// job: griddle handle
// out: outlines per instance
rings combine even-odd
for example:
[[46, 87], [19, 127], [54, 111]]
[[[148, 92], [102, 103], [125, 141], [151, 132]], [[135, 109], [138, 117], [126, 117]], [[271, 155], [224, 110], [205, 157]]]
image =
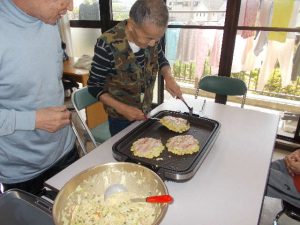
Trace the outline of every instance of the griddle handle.
[[129, 157], [128, 156], [125, 160], [123, 157], [122, 161], [130, 163], [133, 163], [141, 165], [142, 164], [138, 162], [133, 160]]
[[164, 170], [158, 169], [155, 171], [154, 172], [164, 181], [166, 181], [166, 177], [163, 171]]
[[37, 199], [35, 202], [35, 204], [48, 213], [48, 214], [52, 215], [52, 207], [53, 205], [49, 202], [45, 201], [47, 200], [41, 199]]
[[152, 170], [153, 171], [164, 181], [166, 180], [164, 172], [159, 168], [153, 166], [149, 166], [141, 164], [141, 163], [131, 159], [131, 158], [128, 157], [128, 158], [122, 160], [122, 161], [131, 163], [135, 163], [139, 165], [142, 165]]

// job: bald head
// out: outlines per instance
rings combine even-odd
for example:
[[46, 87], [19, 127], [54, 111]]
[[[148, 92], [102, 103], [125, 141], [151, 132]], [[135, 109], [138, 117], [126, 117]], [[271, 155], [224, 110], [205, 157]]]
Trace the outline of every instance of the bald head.
[[161, 27], [166, 27], [168, 23], [169, 15], [167, 7], [164, 2], [163, 0], [137, 0], [133, 5], [130, 10], [129, 16], [136, 24], [141, 25], [145, 22], [147, 22], [151, 23], [156, 26]]
[[56, 24], [59, 18], [61, 18], [65, 13], [66, 15], [67, 10], [72, 10], [73, 8], [73, 0], [25, 0], [27, 1], [21, 0], [13, 0], [16, 6], [29, 15], [38, 19], [48, 24]]

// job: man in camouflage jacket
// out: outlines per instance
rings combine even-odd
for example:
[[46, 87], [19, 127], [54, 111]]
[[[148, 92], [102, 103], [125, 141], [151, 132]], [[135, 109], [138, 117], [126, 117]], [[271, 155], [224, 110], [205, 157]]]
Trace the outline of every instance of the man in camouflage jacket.
[[168, 11], [165, 3], [161, 0], [137, 0], [132, 7], [130, 11], [130, 19], [121, 22], [111, 29], [101, 35], [97, 41], [88, 83], [89, 87], [89, 92], [102, 102], [109, 117], [110, 133], [114, 135], [127, 126], [133, 121], [138, 120], [144, 120], [146, 115], [151, 109], [154, 85], [158, 74], [164, 77], [167, 90], [171, 93], [172, 96], [182, 98], [182, 92], [172, 76], [170, 66], [163, 53], [160, 41], [167, 27], [168, 19]]

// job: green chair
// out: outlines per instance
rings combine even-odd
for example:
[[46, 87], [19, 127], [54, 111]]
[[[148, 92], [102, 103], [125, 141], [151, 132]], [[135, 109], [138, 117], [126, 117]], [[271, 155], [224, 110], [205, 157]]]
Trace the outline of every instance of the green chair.
[[200, 80], [196, 91], [195, 98], [197, 98], [200, 89], [209, 92], [221, 95], [230, 96], [242, 96], [241, 108], [243, 108], [245, 103], [247, 91], [247, 88], [245, 82], [239, 79], [235, 78], [228, 77], [222, 76], [211, 75], [201, 78]]
[[[75, 110], [82, 124], [81, 124], [95, 147], [100, 144], [102, 143], [111, 137], [109, 129], [108, 121], [106, 121], [100, 124], [94, 128], [89, 128], [86, 123], [85, 120], [80, 113], [80, 110], [85, 109], [89, 106], [90, 106], [98, 102], [98, 100], [89, 93], [87, 87], [83, 87], [83, 88], [77, 90], [72, 93], [71, 100]], [[77, 132], [79, 132], [78, 130], [77, 128]]]

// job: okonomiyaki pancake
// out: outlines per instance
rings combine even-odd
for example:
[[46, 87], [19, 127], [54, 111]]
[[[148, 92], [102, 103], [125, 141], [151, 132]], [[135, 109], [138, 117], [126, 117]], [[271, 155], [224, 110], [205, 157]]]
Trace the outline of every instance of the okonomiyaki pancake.
[[143, 138], [141, 138], [136, 141], [132, 144], [131, 150], [135, 156], [147, 158], [152, 159], [150, 158], [158, 157], [164, 149], [165, 148], [161, 141], [161, 140], [153, 138], [147, 137]]
[[184, 132], [190, 129], [190, 125], [188, 121], [185, 119], [178, 117], [168, 116], [164, 116], [164, 117], [160, 119], [160, 123], [164, 126], [170, 130], [175, 132], [180, 133]]
[[199, 141], [196, 139], [191, 135], [178, 135], [168, 139], [166, 146], [169, 152], [171, 152], [177, 155], [193, 154], [194, 153], [199, 151], [200, 149]]

